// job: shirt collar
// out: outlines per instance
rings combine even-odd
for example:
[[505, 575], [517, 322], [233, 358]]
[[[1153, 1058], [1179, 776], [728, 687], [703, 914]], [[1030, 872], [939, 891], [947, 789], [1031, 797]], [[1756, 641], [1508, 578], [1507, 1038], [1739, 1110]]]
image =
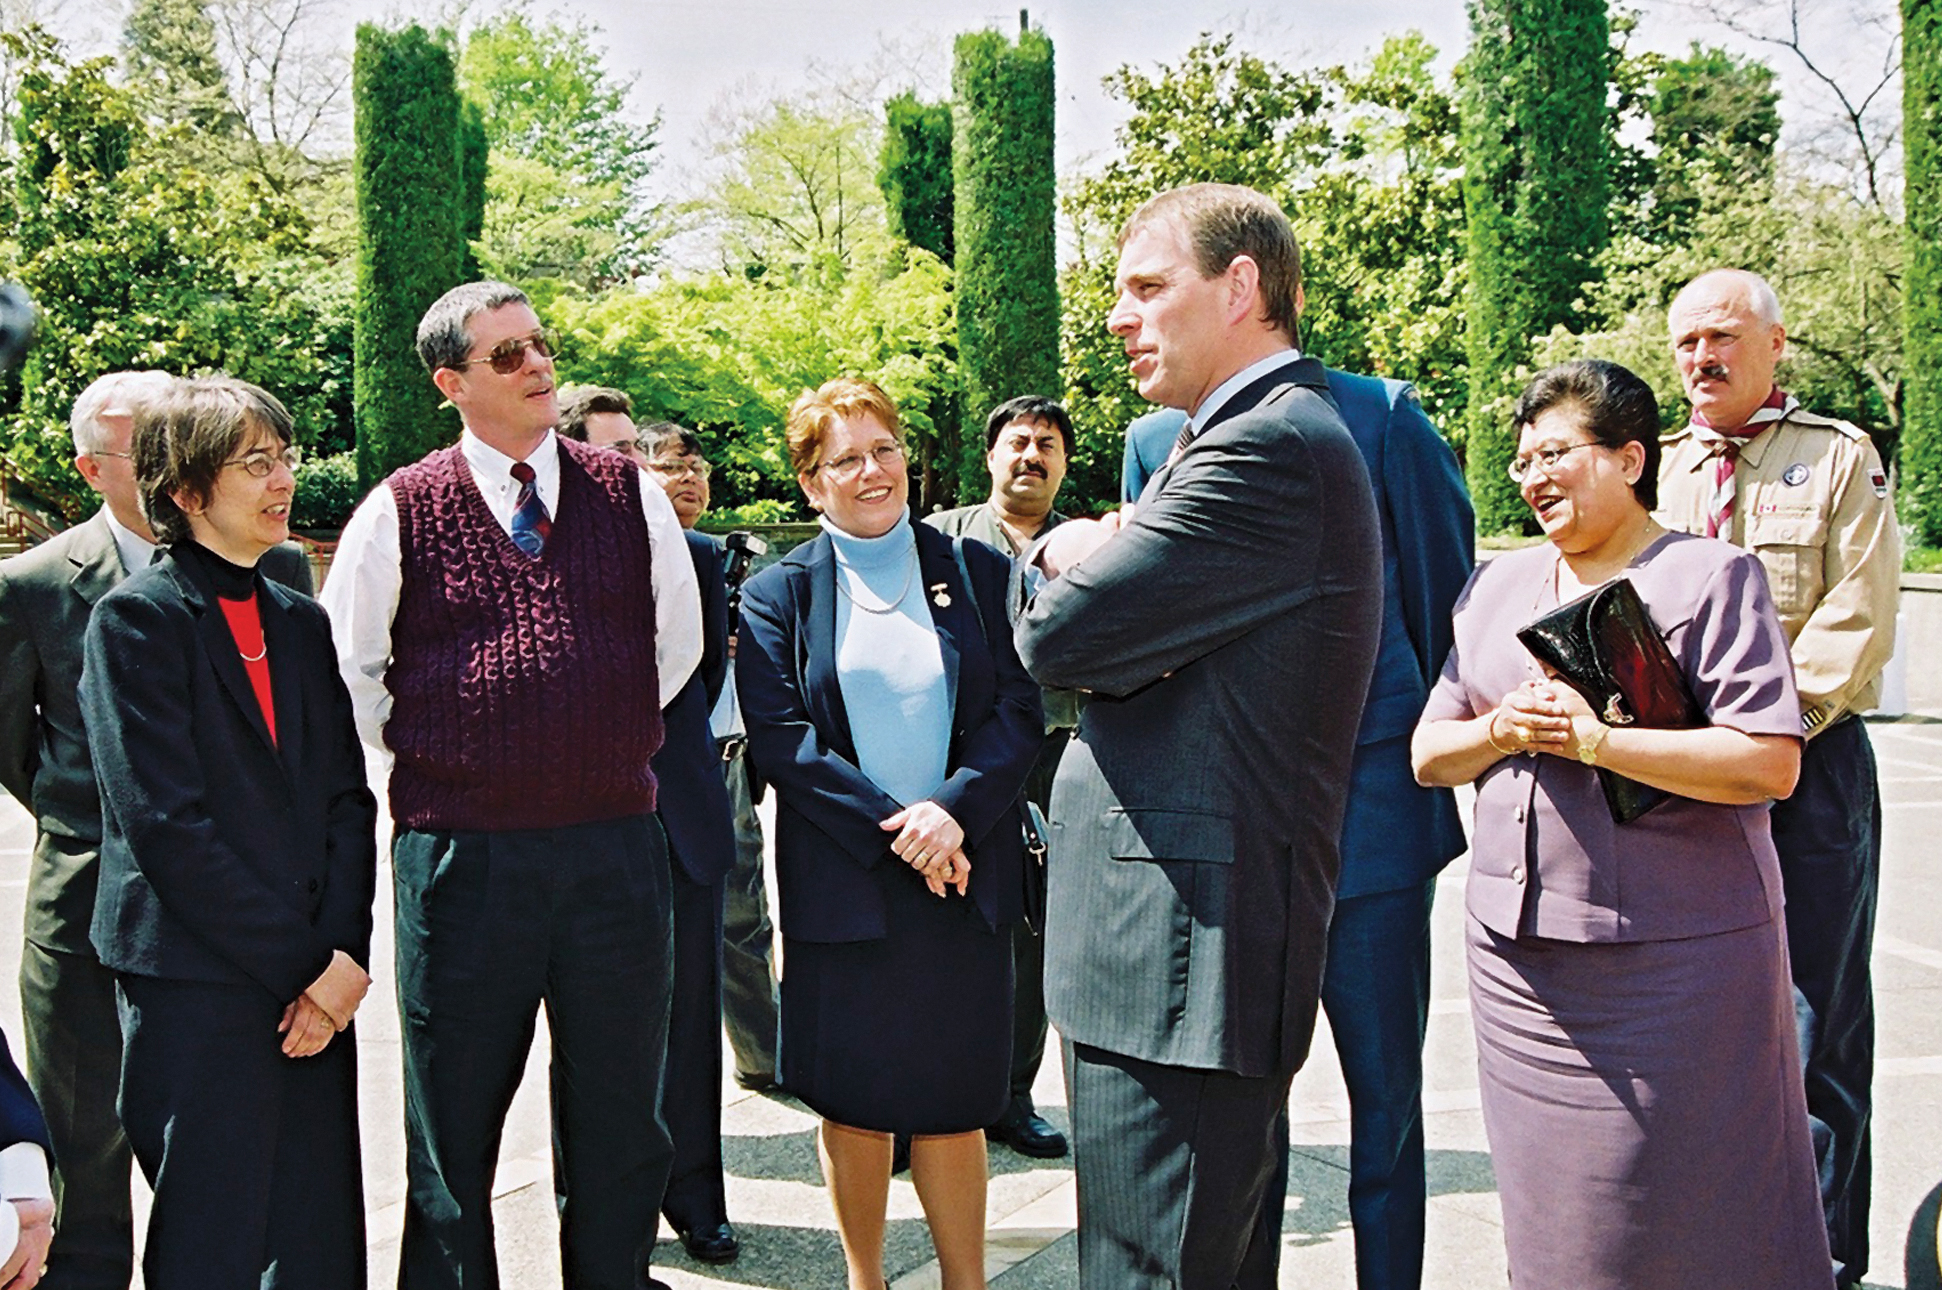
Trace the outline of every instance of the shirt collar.
[[[516, 460], [494, 448], [466, 428], [462, 433], [460, 444], [462, 455], [482, 485], [501, 490], [516, 490], [519, 486], [510, 473]], [[534, 470], [536, 488], [543, 496], [552, 495], [559, 479], [559, 454], [554, 430], [549, 429], [535, 449], [525, 460]]]
[[1215, 388], [1189, 416], [1197, 433], [1204, 429], [1227, 401], [1256, 380], [1299, 360], [1302, 356], [1299, 350], [1291, 347], [1265, 357], [1235, 373]]
[[132, 573], [152, 562], [158, 548], [156, 544], [137, 534], [122, 524], [109, 508], [104, 505], [103, 513], [110, 528], [125, 573]]

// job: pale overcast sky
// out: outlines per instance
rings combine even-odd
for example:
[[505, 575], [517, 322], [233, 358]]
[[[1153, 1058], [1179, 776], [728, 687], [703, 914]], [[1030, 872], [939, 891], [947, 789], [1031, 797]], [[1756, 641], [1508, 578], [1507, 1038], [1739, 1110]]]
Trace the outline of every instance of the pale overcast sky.
[[[605, 31], [609, 70], [636, 78], [635, 109], [641, 116], [662, 112], [660, 181], [674, 193], [697, 160], [709, 113], [729, 97], [760, 100], [811, 84], [818, 67], [838, 75], [866, 66], [895, 68], [887, 84], [909, 83], [929, 97], [948, 92], [951, 38], [982, 25], [1015, 32], [1020, 10], [983, 0], [912, 0], [876, 4], [860, 0], [717, 0], [713, 3], [668, 3], [655, 0], [531, 0], [532, 13], [582, 16]], [[1059, 166], [1067, 174], [1109, 146], [1121, 113], [1100, 88], [1101, 78], [1125, 63], [1150, 66], [1175, 60], [1203, 31], [1235, 31], [1250, 50], [1294, 64], [1356, 60], [1375, 48], [1385, 34], [1415, 27], [1454, 62], [1466, 40], [1463, 0], [1292, 0], [1279, 4], [1236, 4], [1229, 0], [1032, 0], [1030, 20], [1052, 37], [1057, 53]], [[1737, 11], [1769, 30], [1782, 30], [1790, 3], [1799, 10], [1815, 52], [1857, 86], [1878, 65], [1896, 21], [1896, 0], [1634, 0], [1643, 18], [1639, 39], [1646, 47], [1679, 52], [1694, 38], [1761, 53], [1782, 73], [1789, 130], [1808, 113], [1825, 117], [1831, 105], [1787, 51], [1758, 47], [1705, 19], [1704, 14]], [[440, 22], [466, 0], [308, 0], [323, 7], [347, 46], [356, 20]], [[126, 5], [89, 0], [24, 0], [26, 7], [59, 11], [57, 25], [82, 52], [96, 52], [115, 40]], [[1875, 107], [1884, 122], [1899, 118], [1898, 96], [1883, 96]], [[498, 4], [471, 0], [474, 15], [493, 12]]]

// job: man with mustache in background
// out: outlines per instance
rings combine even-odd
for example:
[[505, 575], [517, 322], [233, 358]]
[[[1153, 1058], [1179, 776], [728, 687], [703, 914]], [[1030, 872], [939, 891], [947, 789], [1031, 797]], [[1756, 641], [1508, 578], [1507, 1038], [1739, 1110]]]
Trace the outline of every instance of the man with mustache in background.
[[[1016, 560], [1067, 517], [1052, 509], [1074, 447], [1072, 424], [1063, 406], [1049, 398], [1027, 394], [1004, 402], [988, 414], [986, 432], [991, 492], [986, 502], [933, 514], [925, 522], [946, 533], [982, 541]], [[1043, 992], [1044, 946], [1040, 929], [1022, 921], [1014, 925], [1015, 986], [1011, 1101], [1002, 1119], [986, 1133], [1024, 1155], [1039, 1158], [1062, 1158], [1069, 1148], [1065, 1136], [1037, 1113], [1031, 1091], [1041, 1065], [1048, 1031]], [[1068, 689], [1044, 689], [1046, 741], [1026, 783], [1026, 797], [1047, 811], [1052, 780], [1078, 714], [1076, 693]]]
[[1869, 964], [1879, 881], [1882, 813], [1873, 751], [1859, 714], [1876, 705], [1882, 671], [1893, 652], [1901, 563], [1898, 528], [1885, 469], [1867, 434], [1854, 425], [1809, 413], [1774, 382], [1787, 339], [1779, 301], [1770, 284], [1751, 272], [1725, 268], [1699, 275], [1675, 296], [1667, 320], [1675, 359], [1693, 414], [1689, 423], [1663, 438], [1657, 518], [1669, 527], [1725, 540], [1753, 551], [1764, 567], [1791, 650], [1806, 739], [1796, 791], [1772, 806], [1772, 834], [1780, 865], [1788, 946], [1809, 1117], [1838, 1285], [1858, 1286], [1867, 1265], [1874, 1018]]

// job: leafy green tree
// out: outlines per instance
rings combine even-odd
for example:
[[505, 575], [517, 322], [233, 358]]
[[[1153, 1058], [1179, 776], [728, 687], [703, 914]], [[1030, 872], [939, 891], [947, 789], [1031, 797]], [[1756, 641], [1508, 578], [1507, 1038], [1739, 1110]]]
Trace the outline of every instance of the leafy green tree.
[[905, 92], [885, 104], [886, 126], [879, 176], [893, 235], [933, 253], [947, 265], [954, 261], [954, 218], [952, 148], [953, 121], [950, 103], [927, 104], [918, 100], [914, 93]]
[[[955, 42], [953, 169], [958, 342], [966, 422], [979, 422], [991, 407], [1025, 392], [1049, 394], [1059, 388], [1059, 300], [1055, 234], [1054, 65], [1052, 42], [1042, 32], [1026, 30], [1013, 42], [997, 31], [967, 33]], [[982, 445], [967, 435], [961, 445], [960, 471], [973, 477], [982, 456]]]
[[170, 140], [145, 123], [136, 94], [111, 83], [107, 58], [69, 65], [46, 33], [29, 30], [4, 37], [20, 68], [16, 206], [0, 269], [22, 281], [42, 309], [42, 331], [22, 374], [19, 411], [0, 432], [9, 472], [73, 519], [92, 507], [93, 499], [72, 469], [66, 418], [82, 387], [105, 372], [136, 366], [175, 372], [223, 369], [275, 391], [290, 404], [307, 441], [327, 444], [341, 429], [329, 390], [330, 303], [317, 289], [304, 257], [307, 226], [300, 212], [252, 174], [206, 173], [184, 167]]
[[1907, 269], [1903, 289], [1905, 324], [1905, 424], [1901, 455], [1900, 513], [1924, 545], [1942, 546], [1942, 10], [1931, 0], [1903, 0], [1903, 84]]
[[452, 58], [444, 43], [415, 24], [394, 32], [365, 23], [358, 28], [354, 72], [359, 233], [356, 267], [355, 394], [359, 474], [367, 486], [457, 436], [457, 426], [425, 374], [414, 349], [416, 326], [428, 306], [460, 281], [465, 262], [459, 104]]
[[627, 278], [651, 263], [653, 248], [646, 239], [653, 211], [642, 187], [654, 163], [659, 119], [637, 122], [626, 104], [633, 81], [615, 77], [602, 66], [607, 40], [596, 25], [555, 19], [541, 21], [517, 7], [482, 24], [468, 34], [458, 61], [459, 88], [480, 108], [491, 155], [480, 257], [487, 269], [508, 279], [559, 278], [587, 288]]
[[811, 279], [848, 272], [864, 249], [876, 246], [887, 225], [884, 196], [874, 183], [883, 127], [874, 114], [840, 94], [822, 93], [798, 101], [778, 100], [743, 109], [719, 124], [712, 150], [720, 166], [704, 196], [689, 207], [725, 271], [751, 278]]
[[1612, 62], [1605, 0], [1469, 0], [1472, 43], [1459, 75], [1470, 291], [1467, 335], [1470, 383], [1466, 470], [1483, 533], [1510, 530], [1525, 521], [1525, 509], [1503, 468], [1515, 449], [1507, 413], [1537, 336], [1580, 321], [1579, 298], [1606, 240], [1610, 177], [1608, 92]]
[[241, 123], [232, 106], [228, 82], [218, 57], [215, 27], [203, 0], [135, 0], [122, 35], [130, 83], [137, 88], [163, 123], [186, 125], [200, 134], [232, 135]]
[[787, 462], [782, 433], [788, 407], [801, 392], [839, 374], [856, 374], [878, 380], [897, 401], [914, 442], [919, 474], [912, 491], [919, 511], [952, 500], [955, 478], [923, 470], [935, 457], [936, 411], [956, 390], [957, 373], [949, 357], [953, 328], [949, 269], [927, 252], [894, 244], [879, 230], [854, 249], [851, 269], [819, 275], [749, 277], [734, 272], [665, 281], [648, 291], [612, 291], [592, 299], [565, 294], [547, 303], [547, 316], [564, 336], [561, 381], [615, 385], [634, 397], [637, 419], [667, 418], [698, 429], [718, 470], [713, 488], [715, 509], [730, 511], [759, 504], [800, 516], [800, 495]]

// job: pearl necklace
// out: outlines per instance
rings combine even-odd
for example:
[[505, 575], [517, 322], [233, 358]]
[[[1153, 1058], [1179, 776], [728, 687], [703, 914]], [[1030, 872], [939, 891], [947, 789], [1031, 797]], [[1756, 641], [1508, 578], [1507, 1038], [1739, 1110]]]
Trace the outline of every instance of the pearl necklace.
[[[882, 615], [895, 611], [908, 593], [918, 565], [917, 555], [914, 549], [910, 552], [903, 583], [897, 595], [880, 605], [873, 605], [859, 599], [849, 588], [843, 575], [847, 566], [839, 566], [836, 581], [837, 590], [858, 609], [866, 613]], [[858, 573], [857, 580], [862, 583], [862, 576]]]

